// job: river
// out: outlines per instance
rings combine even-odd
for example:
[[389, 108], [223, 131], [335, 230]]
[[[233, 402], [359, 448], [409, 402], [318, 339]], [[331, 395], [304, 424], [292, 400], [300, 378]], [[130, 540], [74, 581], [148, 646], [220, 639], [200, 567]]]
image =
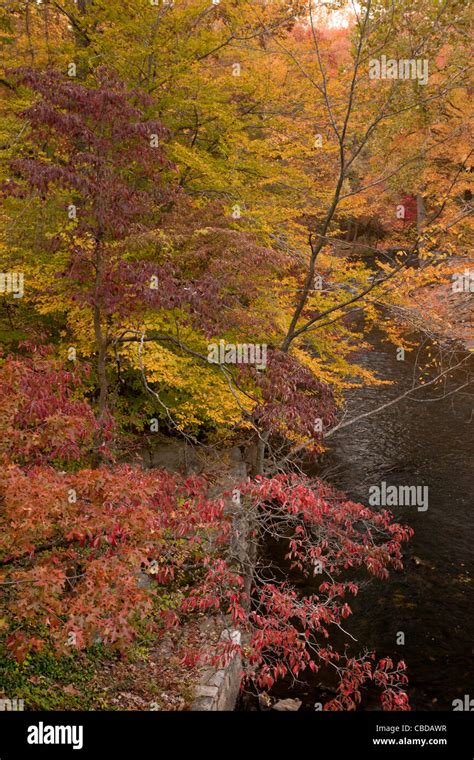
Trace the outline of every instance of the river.
[[[410, 701], [413, 709], [452, 709], [452, 700], [474, 694], [474, 507], [472, 500], [474, 449], [472, 394], [465, 389], [451, 395], [445, 395], [465, 382], [464, 371], [457, 371], [442, 390], [427, 389], [414, 400], [405, 399], [377, 414], [339, 431], [330, 440], [330, 451], [323, 456], [322, 469], [327, 479], [339, 486], [353, 499], [368, 504], [369, 485], [428, 485], [428, 509], [423, 512], [412, 506], [390, 507], [397, 520], [411, 525], [416, 533], [405, 548], [405, 571], [391, 575], [389, 581], [373, 583], [356, 601], [350, 631], [363, 643], [383, 654], [404, 659], [408, 667]], [[378, 406], [410, 387], [413, 378], [416, 352], [406, 353], [403, 361], [397, 360], [396, 350], [375, 331], [370, 338], [374, 350], [362, 352], [358, 360], [394, 385], [353, 389], [346, 398], [353, 417]], [[417, 358], [421, 365], [431, 347], [427, 345]], [[405, 645], [396, 645], [398, 631], [405, 633]], [[447, 396], [441, 400], [425, 400], [440, 395]]]
[[[307, 469], [308, 474], [322, 477], [345, 491], [353, 500], [369, 504], [369, 486], [382, 484], [401, 486], [428, 486], [428, 508], [422, 512], [415, 506], [389, 507], [396, 519], [413, 527], [415, 535], [404, 547], [404, 571], [392, 572], [388, 581], [374, 580], [351, 604], [353, 614], [344, 625], [359, 642], [356, 647], [374, 649], [380, 657], [388, 655], [406, 661], [409, 680], [408, 691], [412, 710], [452, 710], [453, 699], [474, 698], [474, 508], [472, 500], [474, 449], [472, 397], [466, 389], [447, 395], [466, 380], [463, 371], [457, 371], [442, 389], [427, 389], [414, 400], [407, 398], [334, 434], [329, 440], [329, 450]], [[380, 406], [409, 388], [413, 381], [415, 362], [424, 364], [431, 347], [427, 344], [415, 359], [416, 352], [406, 353], [403, 361], [397, 360], [396, 348], [383, 340], [380, 332], [374, 331], [369, 338], [373, 350], [364, 350], [356, 357], [359, 362], [393, 384], [351, 389], [346, 398], [350, 418]], [[314, 704], [332, 697], [323, 693], [317, 677], [310, 675], [306, 681], [297, 685], [281, 682], [272, 689], [273, 697], [298, 697], [303, 703], [302, 709], [314, 709]], [[256, 709], [255, 700], [243, 700], [242, 709]], [[404, 633], [405, 644], [397, 644], [397, 635]], [[369, 701], [368, 709], [377, 709], [377, 703]], [[441, 395], [446, 395], [443, 400], [427, 400]], [[463, 357], [452, 355], [451, 364]]]

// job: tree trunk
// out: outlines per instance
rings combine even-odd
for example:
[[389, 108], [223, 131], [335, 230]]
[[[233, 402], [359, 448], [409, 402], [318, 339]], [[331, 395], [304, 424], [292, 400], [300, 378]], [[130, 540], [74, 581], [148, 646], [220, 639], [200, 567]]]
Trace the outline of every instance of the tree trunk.
[[426, 215], [426, 211], [424, 197], [419, 192], [416, 197], [417, 205], [417, 228], [418, 234], [421, 234], [425, 225]]
[[93, 315], [94, 330], [97, 356], [97, 370], [99, 390], [98, 417], [99, 428], [96, 435], [96, 446], [100, 457], [100, 449], [104, 441], [104, 430], [108, 409], [108, 387], [106, 370], [107, 352], [108, 343], [107, 338], [103, 331], [102, 324], [102, 317], [100, 305], [100, 295], [102, 284], [102, 274], [103, 266], [100, 240], [96, 242], [95, 259], [95, 266], [96, 270]]

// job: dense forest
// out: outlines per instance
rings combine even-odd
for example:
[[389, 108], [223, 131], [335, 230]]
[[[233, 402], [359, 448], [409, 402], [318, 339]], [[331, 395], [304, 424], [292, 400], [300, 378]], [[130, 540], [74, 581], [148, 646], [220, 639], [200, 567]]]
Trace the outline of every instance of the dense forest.
[[[388, 574], [401, 573], [414, 527], [391, 512], [398, 495], [373, 487], [364, 504], [350, 498], [322, 473], [321, 463], [340, 430], [356, 436], [357, 422], [412, 398], [431, 401], [472, 391], [473, 172], [469, 8], [464, 0], [362, 0], [358, 2], [295, 0], [9, 0], [0, 5], [1, 210], [0, 257], [0, 697], [23, 701], [27, 710], [188, 710], [203, 673], [239, 659], [243, 690], [262, 709], [275, 703], [275, 685], [317, 678], [320, 710], [360, 710], [372, 699], [383, 710], [410, 710], [409, 662], [366, 646], [350, 634], [354, 597], [371, 581], [382, 596]], [[397, 361], [413, 361], [412, 383], [402, 388], [362, 360], [374, 333]], [[368, 411], [347, 406], [348, 393], [373, 388], [375, 402]]]

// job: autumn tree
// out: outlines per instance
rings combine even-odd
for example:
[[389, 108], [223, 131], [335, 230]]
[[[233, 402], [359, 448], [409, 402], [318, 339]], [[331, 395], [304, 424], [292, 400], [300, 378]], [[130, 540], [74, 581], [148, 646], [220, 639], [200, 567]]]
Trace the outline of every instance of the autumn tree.
[[[32, 236], [28, 242], [43, 260], [31, 266], [29, 247], [12, 233], [8, 239], [17, 261], [25, 261], [30, 282], [39, 279], [28, 298], [45, 312], [64, 311], [75, 345], [68, 347], [68, 358], [74, 360], [79, 347], [84, 355], [94, 353], [98, 382], [98, 418], [103, 431], [109, 410], [108, 359], [114, 352], [119, 364], [139, 365], [145, 386], [159, 381], [161, 367], [170, 382], [170, 369], [193, 366], [194, 385], [188, 385], [196, 397], [201, 380], [198, 370], [216, 388], [216, 372], [232, 403], [234, 419], [254, 427], [261, 395], [270, 397], [281, 367], [280, 412], [288, 402], [291, 415], [301, 415], [299, 426], [319, 436], [312, 420], [333, 413], [331, 404], [318, 412], [319, 399], [332, 397], [323, 382], [312, 379], [310, 369], [301, 368], [301, 408], [298, 412], [298, 393], [290, 403], [286, 393], [293, 383], [291, 368], [298, 374], [299, 358], [293, 358], [286, 369], [275, 352], [264, 391], [258, 375], [232, 373], [224, 366], [213, 367], [205, 345], [210, 338], [232, 337], [277, 344], [281, 330], [281, 277], [295, 267], [287, 252], [268, 249], [250, 229], [236, 229], [217, 203], [201, 207], [187, 195], [176, 178], [173, 164], [165, 156], [167, 132], [160, 123], [146, 119], [143, 109], [152, 105], [149, 96], [128, 90], [109, 72], [99, 70], [97, 87], [90, 88], [52, 73], [40, 74], [30, 70], [19, 72], [18, 78], [41, 98], [22, 112], [30, 127], [23, 149], [25, 156], [11, 161], [12, 177], [3, 184], [14, 214], [34, 204]], [[190, 428], [192, 423], [191, 409], [185, 399], [179, 414]], [[166, 420], [173, 420], [166, 402], [151, 390]], [[151, 364], [144, 364], [144, 344], [158, 346], [151, 354]], [[223, 391], [215, 401], [217, 419], [227, 422], [219, 410]], [[139, 344], [138, 357], [127, 347]], [[251, 281], [246, 274], [249, 268], [256, 273]]]
[[[239, 651], [248, 680], [266, 690], [280, 677], [328, 668], [336, 675], [338, 695], [324, 706], [327, 710], [354, 709], [360, 702], [369, 683], [380, 690], [383, 709], [407, 709], [405, 664], [376, 659], [375, 653], [350, 653], [330, 643], [333, 633], [352, 612], [348, 599], [358, 591], [359, 583], [347, 575], [358, 568], [381, 578], [401, 566], [401, 545], [412, 532], [392, 521], [386, 512], [377, 513], [348, 501], [325, 484], [296, 476], [253, 480], [241, 486], [240, 496], [261, 531], [288, 537], [288, 560], [307, 576], [322, 573], [317, 593], [301, 600], [290, 585], [260, 577], [260, 566], [247, 587], [245, 565], [236, 554], [232, 532], [233, 515], [224, 496], [212, 497], [206, 478], [184, 478], [159, 470], [120, 465], [83, 468], [80, 461], [94, 428], [94, 417], [86, 402], [72, 396], [81, 380], [43, 356], [30, 356], [33, 346], [25, 346], [16, 358], [7, 357], [0, 368], [0, 413], [4, 422], [0, 452], [2, 465], [1, 494], [0, 588], [2, 593], [2, 637], [10, 654], [19, 662], [48, 647], [59, 655], [85, 650], [100, 642], [126, 656], [132, 643], [145, 633], [157, 636], [197, 614], [217, 614], [249, 633], [245, 646], [227, 640], [214, 652], [191, 650], [185, 655], [190, 665], [203, 656], [222, 663]], [[54, 461], [68, 464], [68, 471], [50, 466]]]
[[[247, 631], [250, 645], [242, 649], [248, 678], [260, 688], [270, 688], [278, 677], [332, 669], [339, 693], [326, 709], [355, 709], [367, 684], [380, 685], [385, 709], [407, 709], [405, 665], [338, 649], [329, 639], [342, 629], [363, 571], [382, 579], [401, 566], [401, 547], [412, 531], [336, 493], [329, 485], [294, 475], [295, 457], [321, 451], [334, 431], [355, 422], [342, 418], [343, 390], [356, 384], [382, 382], [353, 358], [376, 324], [394, 344], [405, 343], [407, 330], [436, 323], [437, 300], [427, 297], [420, 317], [420, 291], [451, 276], [445, 262], [463, 254], [472, 233], [468, 151], [466, 12], [457, 0], [442, 4], [364, 1], [347, 18], [347, 29], [331, 29], [312, 2], [209, 3], [205, 1], [100, 3], [69, 1], [13, 4], [10, 16], [0, 15], [0, 29], [10, 61], [0, 81], [4, 97], [1, 268], [25, 272], [24, 299], [2, 294], [2, 331], [8, 352], [1, 360], [0, 413], [6, 430], [0, 446], [2, 468], [2, 586], [8, 611], [22, 622], [4, 635], [17, 660], [48, 645], [59, 653], [100, 640], [124, 653], [142, 625], [154, 635], [196, 613], [216, 611]], [[150, 416], [188, 440], [246, 448], [250, 480], [236, 484], [237, 503], [210, 495], [208, 481], [111, 463], [118, 449], [130, 453], [124, 431], [147, 432]], [[280, 536], [290, 568], [315, 581], [314, 594], [304, 597], [265, 568], [260, 554], [269, 536]], [[370, 78], [371, 60], [380, 56], [429, 59], [428, 81]], [[222, 342], [265, 345], [265, 365], [210, 360], [209, 348]], [[234, 519], [244, 519], [250, 547], [247, 557], [236, 557], [230, 537]], [[230, 644], [218, 658], [233, 654]]]

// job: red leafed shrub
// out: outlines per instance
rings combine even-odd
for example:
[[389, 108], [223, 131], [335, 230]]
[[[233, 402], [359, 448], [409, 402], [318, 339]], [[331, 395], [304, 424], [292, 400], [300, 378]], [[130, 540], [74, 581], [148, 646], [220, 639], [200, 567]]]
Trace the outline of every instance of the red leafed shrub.
[[[403, 661], [395, 667], [389, 659], [376, 662], [373, 653], [352, 657], [337, 651], [330, 642], [332, 631], [340, 629], [351, 611], [346, 597], [359, 591], [357, 582], [337, 577], [353, 568], [365, 567], [369, 573], [385, 578], [389, 567], [401, 567], [400, 544], [410, 536], [410, 531], [390, 521], [388, 513], [375, 514], [361, 505], [344, 500], [325, 484], [280, 477], [249, 482], [242, 487], [242, 503], [255, 520], [255, 538], [264, 531], [290, 537], [288, 559], [309, 576], [319, 561], [326, 576], [312, 596], [302, 596], [287, 582], [268, 579], [268, 572], [257, 564], [249, 608], [244, 590], [244, 578], [229, 560], [230, 521], [223, 499], [207, 499], [205, 480], [194, 478], [185, 480], [160, 470], [146, 471], [126, 465], [63, 474], [43, 465], [25, 470], [13, 464], [3, 470], [1, 482], [2, 511], [0, 549], [4, 603], [16, 623], [6, 644], [18, 660], [47, 642], [63, 653], [69, 645], [82, 648], [100, 640], [125, 652], [140, 628], [152, 631], [179, 624], [185, 617], [197, 612], [225, 612], [248, 636], [245, 649], [229, 641], [218, 657], [226, 659], [237, 649], [243, 654], [247, 676], [261, 688], [270, 688], [278, 678], [332, 667], [339, 678], [338, 696], [325, 705], [325, 709], [355, 709], [361, 699], [361, 688], [370, 682], [381, 689], [384, 709], [408, 709], [403, 685], [407, 682]], [[173, 603], [157, 613], [154, 602], [168, 588], [173, 594]], [[199, 652], [188, 653], [195, 660]]]
[[96, 422], [92, 409], [84, 399], [74, 397], [75, 391], [82, 386], [84, 374], [75, 369], [66, 370], [61, 362], [48, 358], [43, 350], [33, 357], [9, 356], [0, 364], [0, 420], [2, 431], [0, 442], [0, 455], [6, 456], [8, 461], [27, 463], [49, 462], [53, 460], [78, 461], [93, 444]]
[[253, 411], [252, 416], [256, 424], [275, 435], [286, 437], [314, 438], [314, 448], [321, 446], [322, 430], [331, 426], [336, 421], [336, 405], [333, 393], [329, 385], [317, 379], [312, 372], [294, 357], [280, 350], [271, 349], [268, 353], [268, 364], [265, 372], [259, 372], [255, 367], [244, 365], [239, 370], [244, 377], [250, 375], [260, 390], [261, 400]]
[[[0, 412], [2, 419], [0, 494], [0, 586], [7, 646], [12, 656], [21, 661], [30, 652], [49, 645], [60, 654], [101, 641], [125, 654], [131, 642], [145, 631], [157, 634], [197, 613], [221, 613], [245, 633], [244, 646], [228, 640], [215, 659], [226, 659], [239, 649], [247, 677], [259, 688], [270, 689], [278, 678], [328, 668], [337, 676], [338, 694], [324, 709], [355, 709], [361, 701], [361, 689], [369, 684], [381, 690], [383, 709], [407, 709], [405, 665], [385, 659], [377, 662], [373, 653], [350, 654], [334, 644], [334, 633], [340, 634], [351, 611], [349, 599], [358, 592], [361, 571], [384, 580], [390, 569], [401, 569], [401, 546], [413, 531], [391, 521], [388, 511], [375, 512], [346, 498], [326, 484], [295, 475], [250, 479], [240, 486], [238, 504], [226, 509], [227, 498], [209, 498], [207, 480], [122, 464], [64, 472], [47, 463], [48, 458], [75, 459], [92, 441], [97, 425], [86, 401], [74, 395], [80, 392], [80, 377], [41, 355], [36, 358], [6, 359], [1, 366]], [[232, 522], [247, 525], [248, 541], [257, 548], [252, 582], [249, 588], [245, 572], [247, 563], [236, 550]], [[264, 555], [267, 537], [283, 542], [290, 573], [284, 582]], [[292, 571], [312, 579], [313, 593], [304, 596], [290, 583]], [[195, 662], [201, 652], [188, 652], [188, 662]]]
[[[99, 639], [125, 652], [141, 625], [150, 630], [179, 624], [183, 617], [198, 612], [219, 612], [228, 614], [236, 625], [249, 635], [243, 652], [247, 674], [260, 688], [270, 688], [279, 677], [329, 666], [339, 675], [339, 696], [327, 704], [325, 709], [354, 709], [361, 700], [361, 687], [369, 681], [380, 688], [385, 709], [406, 709], [404, 662], [394, 667], [388, 658], [377, 663], [371, 653], [355, 658], [339, 652], [330, 644], [331, 630], [340, 629], [351, 610], [346, 597], [359, 591], [357, 582], [337, 577], [354, 568], [365, 567], [369, 573], [385, 578], [389, 567], [401, 567], [400, 544], [410, 536], [410, 531], [390, 521], [388, 513], [375, 514], [361, 505], [343, 500], [326, 485], [281, 477], [244, 484], [241, 495], [249, 515], [253, 515], [255, 537], [265, 531], [289, 538], [288, 559], [309, 575], [319, 561], [328, 580], [318, 581], [316, 594], [301, 597], [289, 583], [267, 578], [257, 562], [250, 608], [244, 590], [244, 578], [228, 559], [230, 524], [223, 499], [207, 499], [205, 481], [194, 478], [185, 480], [161, 471], [145, 471], [125, 465], [66, 474], [42, 465], [25, 470], [13, 464], [3, 470], [1, 484], [2, 508], [0, 550], [3, 569], [4, 600], [18, 625], [7, 641], [12, 654], [21, 660], [29, 650], [50, 642], [62, 653], [71, 645], [82, 648]], [[153, 618], [154, 598], [159, 598], [166, 586], [174, 592], [173, 604]], [[229, 642], [220, 656], [227, 657], [238, 647]]]
[[[124, 651], [142, 625], [149, 630], [156, 628], [153, 618], [154, 599], [165, 586], [172, 586], [176, 593], [176, 613], [185, 595], [191, 574], [199, 585], [199, 575], [211, 573], [215, 556], [228, 534], [229, 524], [223, 516], [224, 501], [206, 499], [204, 482], [193, 479], [183, 480], [162, 471], [146, 471], [126, 465], [62, 474], [50, 467], [40, 466], [25, 470], [15, 465], [3, 469], [1, 480], [2, 510], [1, 514], [0, 563], [3, 569], [3, 598], [10, 616], [22, 623], [20, 633], [12, 632], [7, 641], [13, 654], [21, 659], [32, 645], [47, 641], [64, 653], [71, 644], [81, 649], [99, 639]], [[223, 576], [214, 592], [219, 607], [225, 597]], [[162, 618], [167, 625], [176, 622], [176, 614], [168, 613]], [[205, 598], [200, 608], [210, 608], [210, 599]]]
[[[334, 671], [338, 684], [338, 696], [326, 704], [324, 710], [356, 709], [361, 700], [361, 688], [370, 683], [381, 690], [383, 709], [409, 709], [407, 696], [403, 689], [407, 681], [404, 661], [394, 665], [389, 658], [377, 662], [372, 652], [354, 656], [336, 650], [330, 642], [331, 635], [344, 629], [344, 621], [352, 613], [347, 598], [358, 593], [359, 583], [351, 579], [351, 572], [362, 569], [382, 579], [386, 578], [390, 568], [401, 569], [401, 544], [412, 536], [413, 530], [393, 522], [388, 511], [376, 513], [359, 504], [352, 502], [321, 481], [310, 481], [295, 475], [256, 479], [241, 488], [241, 497], [248, 513], [253, 516], [255, 540], [260, 542], [265, 536], [285, 538], [288, 548], [286, 559], [303, 576], [313, 579], [315, 593], [303, 597], [289, 582], [273, 577], [267, 556], [256, 563], [251, 609], [247, 617], [235, 602], [230, 608], [234, 621], [248, 632], [246, 655], [248, 677], [260, 688], [270, 689], [277, 679], [289, 675], [296, 678], [309, 668], [313, 673], [323, 668]], [[228, 645], [225, 655], [229, 655], [236, 646]]]

